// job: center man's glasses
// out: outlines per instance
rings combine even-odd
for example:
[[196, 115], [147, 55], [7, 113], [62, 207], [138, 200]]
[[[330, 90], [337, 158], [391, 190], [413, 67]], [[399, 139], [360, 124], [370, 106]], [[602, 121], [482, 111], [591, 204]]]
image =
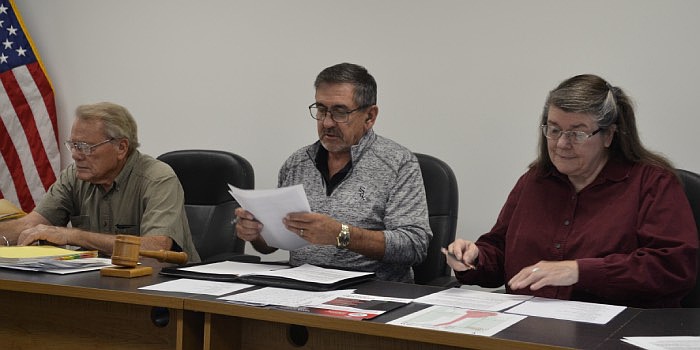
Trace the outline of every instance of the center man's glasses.
[[93, 149], [101, 145], [105, 144], [114, 140], [114, 137], [109, 139], [105, 140], [96, 144], [91, 145], [81, 141], [80, 142], [68, 141], [65, 142], [65, 145], [70, 152], [76, 151], [84, 155], [89, 155], [92, 153]]
[[308, 107], [312, 118], [318, 120], [323, 120], [329, 113], [333, 121], [337, 123], [347, 123], [351, 114], [362, 109], [369, 107], [370, 106], [361, 106], [355, 109], [349, 110], [342, 108], [332, 108], [330, 109], [325, 106], [314, 103]]
[[581, 144], [602, 130], [601, 127], [589, 134], [583, 131], [564, 131], [559, 128], [553, 126], [545, 125], [540, 125], [544, 136], [548, 139], [553, 140], [557, 140], [563, 135], [569, 139], [572, 143], [577, 144]]

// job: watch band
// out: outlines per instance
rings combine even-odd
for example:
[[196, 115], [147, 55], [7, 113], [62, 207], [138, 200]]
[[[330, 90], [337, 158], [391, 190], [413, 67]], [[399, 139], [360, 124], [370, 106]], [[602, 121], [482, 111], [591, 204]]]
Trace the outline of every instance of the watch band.
[[350, 230], [348, 225], [346, 224], [341, 224], [341, 228], [340, 232], [337, 237], [337, 247], [341, 249], [347, 249], [347, 248], [350, 243]]

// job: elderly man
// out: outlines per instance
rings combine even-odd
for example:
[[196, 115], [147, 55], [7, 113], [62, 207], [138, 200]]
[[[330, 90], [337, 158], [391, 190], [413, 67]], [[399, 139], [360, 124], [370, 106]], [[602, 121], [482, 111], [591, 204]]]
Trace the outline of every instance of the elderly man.
[[[26, 245], [42, 240], [55, 245], [74, 245], [108, 254], [112, 253], [116, 234], [126, 234], [142, 236], [142, 248], [149, 250], [181, 250], [187, 253], [191, 263], [200, 260], [193, 243], [184, 209], [184, 193], [176, 175], [167, 165], [137, 151], [138, 143], [136, 122], [124, 107], [111, 103], [104, 102], [77, 107], [70, 139], [66, 144], [74, 161], [50, 188], [40, 204], [30, 214], [16, 220], [0, 223], [0, 233], [11, 243]], [[72, 227], [66, 227], [69, 221]]]
[[[291, 265], [310, 264], [347, 269], [375, 272], [379, 279], [409, 282], [413, 280], [411, 266], [419, 263], [425, 258], [432, 234], [428, 221], [428, 213], [423, 182], [417, 158], [406, 148], [373, 132], [372, 128], [378, 116], [376, 101], [376, 82], [366, 69], [358, 65], [343, 63], [325, 69], [317, 77], [315, 83], [315, 102], [309, 107], [312, 118], [316, 119], [319, 141], [297, 151], [289, 157], [280, 170], [278, 183], [279, 187], [303, 184], [312, 212], [308, 213], [290, 213], [283, 219], [286, 228], [308, 241], [310, 245], [290, 252]], [[237, 218], [236, 233], [243, 240], [250, 241], [255, 249], [262, 253], [270, 253], [277, 249], [268, 246], [261, 235], [262, 224], [255, 220], [254, 214], [240, 207], [236, 211]]]

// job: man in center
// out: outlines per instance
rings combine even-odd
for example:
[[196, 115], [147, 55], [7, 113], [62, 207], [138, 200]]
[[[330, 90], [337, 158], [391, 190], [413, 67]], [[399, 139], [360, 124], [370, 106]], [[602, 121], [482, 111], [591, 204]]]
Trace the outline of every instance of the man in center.
[[[424, 261], [432, 234], [429, 225], [425, 191], [418, 161], [411, 151], [395, 142], [374, 133], [373, 129], [379, 110], [376, 104], [377, 84], [365, 68], [354, 64], [342, 63], [324, 69], [317, 77], [315, 83], [315, 103], [309, 106], [311, 117], [316, 120], [319, 140], [293, 153], [281, 167], [278, 180], [279, 187], [303, 184], [311, 209], [310, 213], [289, 213], [283, 220], [285, 227], [312, 244], [290, 252], [290, 264], [296, 266], [307, 263], [320, 266], [374, 272], [379, 279], [406, 282], [413, 282], [412, 266]], [[255, 219], [254, 214], [238, 207], [236, 231], [238, 237], [251, 243], [256, 250], [266, 255], [277, 249], [268, 246], [261, 235], [262, 224]]]

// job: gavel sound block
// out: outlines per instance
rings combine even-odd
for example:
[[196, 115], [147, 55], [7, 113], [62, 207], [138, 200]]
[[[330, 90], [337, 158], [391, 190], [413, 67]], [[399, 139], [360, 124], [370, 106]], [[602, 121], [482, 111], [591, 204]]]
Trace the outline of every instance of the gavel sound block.
[[185, 252], [177, 252], [161, 250], [156, 251], [140, 250], [141, 240], [139, 236], [123, 235], [117, 235], [115, 240], [111, 262], [118, 267], [106, 267], [101, 269], [101, 276], [125, 277], [128, 278], [149, 275], [152, 273], [152, 267], [148, 266], [138, 266], [139, 256], [154, 258], [161, 262], [184, 264], [187, 262], [188, 257]]

